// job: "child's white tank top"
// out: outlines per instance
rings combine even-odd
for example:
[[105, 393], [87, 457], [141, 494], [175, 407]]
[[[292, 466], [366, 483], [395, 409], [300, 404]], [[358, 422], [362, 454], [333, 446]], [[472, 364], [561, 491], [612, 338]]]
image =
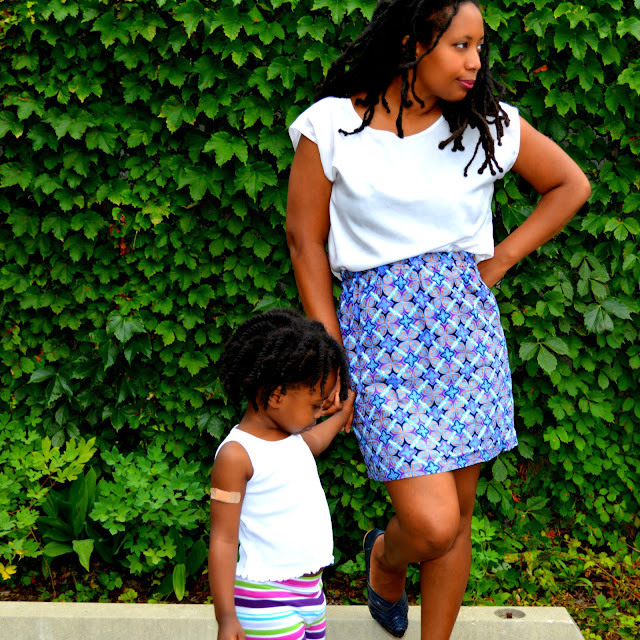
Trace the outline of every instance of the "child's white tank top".
[[318, 474], [315, 459], [308, 446], [300, 435], [292, 435], [280, 441], [265, 441], [235, 427], [216, 450], [216, 456], [222, 446], [229, 442], [238, 442], [249, 455], [254, 472], [247, 485], [241, 511], [239, 534], [240, 549], [236, 572], [237, 577], [257, 581], [277, 581], [295, 578], [318, 571], [333, 562], [333, 537], [329, 509]]

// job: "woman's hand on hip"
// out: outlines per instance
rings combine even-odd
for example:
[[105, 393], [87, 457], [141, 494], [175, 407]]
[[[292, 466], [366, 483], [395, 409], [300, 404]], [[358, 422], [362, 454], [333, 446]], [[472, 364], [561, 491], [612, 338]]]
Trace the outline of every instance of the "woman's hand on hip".
[[499, 260], [494, 257], [483, 261], [477, 264], [477, 268], [484, 283], [491, 288], [501, 281], [507, 270], [500, 264]]

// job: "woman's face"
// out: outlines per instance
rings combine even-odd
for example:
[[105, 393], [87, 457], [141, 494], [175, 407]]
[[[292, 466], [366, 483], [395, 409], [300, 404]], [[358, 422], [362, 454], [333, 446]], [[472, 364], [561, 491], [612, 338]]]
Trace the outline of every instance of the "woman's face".
[[[415, 71], [416, 75], [415, 93], [426, 102], [434, 98], [454, 102], [464, 99], [469, 91], [473, 88], [477, 74], [481, 66], [480, 55], [484, 41], [484, 28], [482, 16], [479, 9], [468, 1], [460, 6], [449, 27], [442, 35], [436, 47], [420, 61]], [[416, 57], [421, 56], [428, 48], [419, 42], [416, 47]]]

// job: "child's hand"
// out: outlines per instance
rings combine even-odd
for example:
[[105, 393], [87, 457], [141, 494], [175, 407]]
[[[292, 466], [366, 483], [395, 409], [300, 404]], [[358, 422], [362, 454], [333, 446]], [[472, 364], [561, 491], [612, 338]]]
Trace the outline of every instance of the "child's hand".
[[353, 419], [354, 415], [354, 404], [356, 396], [356, 392], [352, 389], [349, 389], [347, 399], [344, 401], [342, 411], [344, 411], [346, 416], [346, 420], [345, 425], [342, 430], [346, 432], [346, 433], [350, 433]]
[[322, 411], [324, 416], [331, 416], [340, 413], [345, 414], [345, 423], [341, 430], [349, 433], [351, 428], [351, 424], [353, 417], [353, 408], [356, 395], [355, 391], [349, 388], [347, 398], [343, 401], [340, 400], [340, 380], [339, 377], [333, 397], [333, 402], [326, 408]]
[[217, 640], [246, 640], [246, 636], [237, 618], [234, 620], [224, 620], [219, 622], [218, 627], [218, 633]]

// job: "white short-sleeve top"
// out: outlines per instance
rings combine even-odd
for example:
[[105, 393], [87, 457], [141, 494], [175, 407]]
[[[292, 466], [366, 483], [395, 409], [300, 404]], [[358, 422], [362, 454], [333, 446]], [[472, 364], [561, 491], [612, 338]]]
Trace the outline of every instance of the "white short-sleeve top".
[[493, 256], [494, 248], [491, 202], [495, 182], [511, 169], [518, 156], [520, 139], [520, 120], [516, 107], [501, 103], [510, 121], [498, 146], [495, 125], [489, 125], [495, 140], [495, 157], [503, 172], [493, 176], [488, 166], [481, 175], [478, 170], [486, 158], [481, 146], [465, 178], [462, 171], [473, 155], [479, 138], [479, 130], [467, 126], [462, 139], [464, 151], [452, 152], [452, 142], [442, 150], [437, 145], [452, 134], [443, 115], [426, 130], [400, 138], [396, 133], [367, 127], [357, 134], [345, 136], [338, 130], [352, 131], [363, 123], [349, 98], [328, 97], [316, 102], [299, 116], [290, 127], [289, 133], [295, 149], [302, 134], [318, 145], [324, 175], [333, 183], [330, 201], [329, 261], [333, 273], [339, 277], [342, 270], [362, 271], [428, 252], [467, 251], [480, 261]]

